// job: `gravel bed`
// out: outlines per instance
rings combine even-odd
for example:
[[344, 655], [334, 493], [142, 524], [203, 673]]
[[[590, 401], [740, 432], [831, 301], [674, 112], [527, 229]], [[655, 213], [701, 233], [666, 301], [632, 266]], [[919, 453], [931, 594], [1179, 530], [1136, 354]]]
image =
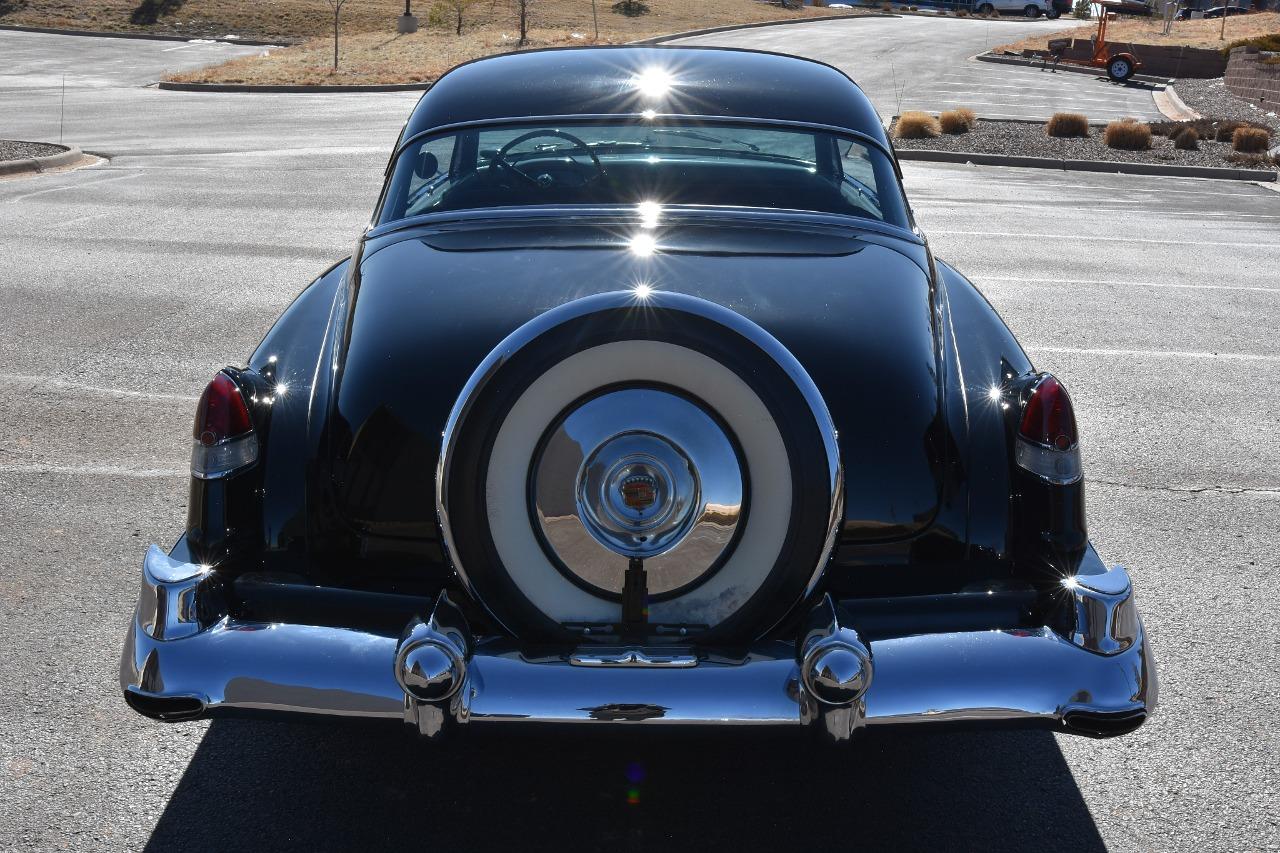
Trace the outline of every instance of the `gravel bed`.
[[1234, 167], [1223, 156], [1231, 152], [1230, 144], [1201, 140], [1199, 151], [1178, 150], [1166, 137], [1153, 136], [1151, 149], [1144, 151], [1133, 151], [1110, 148], [1103, 143], [1103, 126], [1091, 127], [1091, 136], [1086, 138], [1055, 138], [1046, 135], [1043, 123], [997, 122], [980, 119], [975, 128], [967, 133], [952, 135], [945, 134], [931, 139], [893, 139], [894, 145], [900, 149], [927, 149], [957, 152], [999, 154], [1035, 157], [1215, 167]]
[[58, 154], [68, 150], [66, 146], [51, 144], [27, 142], [0, 139], [0, 161], [35, 158]]
[[1188, 107], [1207, 117], [1249, 121], [1268, 126], [1276, 133], [1280, 133], [1280, 120], [1274, 110], [1263, 110], [1228, 91], [1222, 78], [1206, 79], [1178, 79], [1173, 88]]

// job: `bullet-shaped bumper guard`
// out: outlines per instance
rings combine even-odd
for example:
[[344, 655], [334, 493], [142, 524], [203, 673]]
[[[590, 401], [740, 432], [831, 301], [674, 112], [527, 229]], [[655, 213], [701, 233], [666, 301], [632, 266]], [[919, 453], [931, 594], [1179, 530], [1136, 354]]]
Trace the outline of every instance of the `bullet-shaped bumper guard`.
[[865, 726], [941, 723], [1044, 727], [1099, 737], [1131, 732], [1156, 708], [1157, 684], [1153, 657], [1136, 609], [1127, 571], [1105, 568], [1091, 548], [1078, 575], [1063, 582], [1063, 594], [1074, 602], [1075, 626], [1066, 634], [1044, 628], [924, 634], [865, 642], [853, 626], [841, 625], [829, 597], [818, 603], [795, 642], [768, 641], [738, 655], [668, 647], [583, 647], [560, 654], [533, 655], [508, 639], [472, 637], [458, 609], [442, 595], [428, 621], [415, 622], [399, 637], [335, 627], [238, 621], [226, 614], [218, 572], [171, 559], [153, 545], [144, 562], [138, 607], [126, 638], [119, 678], [129, 705], [146, 716], [169, 721], [234, 714], [302, 714], [404, 720], [431, 736], [447, 725], [498, 722], [719, 725], [821, 726], [838, 740]]

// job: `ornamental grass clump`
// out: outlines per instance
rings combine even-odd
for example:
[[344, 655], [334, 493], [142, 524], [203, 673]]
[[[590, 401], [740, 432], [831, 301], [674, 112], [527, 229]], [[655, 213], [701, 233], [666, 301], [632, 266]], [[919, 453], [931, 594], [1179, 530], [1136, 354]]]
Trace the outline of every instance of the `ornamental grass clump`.
[[942, 130], [938, 119], [928, 113], [917, 111], [909, 111], [903, 113], [899, 118], [894, 129], [894, 138], [905, 139], [914, 139], [931, 138], [939, 136]]
[[976, 114], [973, 110], [966, 108], [943, 111], [938, 118], [939, 124], [943, 133], [950, 134], [959, 134], [968, 132], [975, 127], [977, 118]]
[[1124, 119], [1117, 121], [1113, 121], [1108, 124], [1104, 132], [1104, 141], [1107, 146], [1115, 149], [1141, 151], [1149, 149], [1152, 135], [1150, 127], [1133, 119]]
[[1235, 131], [1240, 128], [1250, 126], [1247, 122], [1237, 121], [1222, 121], [1217, 124], [1214, 135], [1214, 139], [1219, 142], [1231, 142]]
[[1065, 138], [1080, 137], [1087, 137], [1089, 133], [1089, 126], [1087, 117], [1083, 114], [1058, 112], [1054, 114], [1046, 125], [1046, 132], [1048, 136]]
[[1260, 153], [1266, 151], [1270, 142], [1270, 134], [1266, 129], [1258, 127], [1242, 127], [1235, 129], [1232, 138], [1232, 150], [1243, 153]]
[[1185, 127], [1172, 136], [1172, 140], [1176, 149], [1183, 150], [1199, 150], [1199, 134], [1194, 127]]

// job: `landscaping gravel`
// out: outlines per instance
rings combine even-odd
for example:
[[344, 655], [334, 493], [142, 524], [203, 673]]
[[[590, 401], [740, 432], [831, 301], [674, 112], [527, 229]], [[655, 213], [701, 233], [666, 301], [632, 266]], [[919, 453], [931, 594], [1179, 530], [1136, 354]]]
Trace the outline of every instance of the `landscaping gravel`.
[[1168, 138], [1153, 135], [1151, 148], [1143, 152], [1109, 148], [1103, 141], [1104, 126], [1093, 126], [1088, 138], [1055, 138], [1046, 135], [1044, 122], [999, 122], [980, 119], [974, 129], [966, 133], [925, 139], [894, 139], [894, 145], [900, 149], [927, 149], [958, 152], [996, 154], [1049, 158], [1217, 167], [1233, 167], [1223, 156], [1231, 152], [1230, 144], [1201, 140], [1199, 151], [1177, 150]]
[[48, 156], [61, 153], [69, 149], [65, 146], [52, 144], [27, 142], [0, 139], [0, 161], [23, 159]]
[[1249, 121], [1268, 126], [1276, 133], [1280, 133], [1280, 120], [1274, 110], [1263, 110], [1228, 91], [1225, 87], [1223, 77], [1208, 79], [1179, 79], [1173, 88], [1187, 106], [1207, 117]]

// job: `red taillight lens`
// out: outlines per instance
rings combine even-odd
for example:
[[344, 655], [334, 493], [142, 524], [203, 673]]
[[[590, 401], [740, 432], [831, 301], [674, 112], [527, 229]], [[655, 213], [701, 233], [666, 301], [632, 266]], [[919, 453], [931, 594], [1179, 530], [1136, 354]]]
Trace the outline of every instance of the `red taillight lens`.
[[196, 442], [206, 447], [211, 447], [224, 441], [253, 431], [253, 424], [245, 401], [234, 381], [224, 373], [218, 373], [207, 386], [198, 404], [193, 433]]
[[1078, 438], [1072, 403], [1066, 390], [1052, 375], [1046, 375], [1036, 384], [1026, 405], [1019, 432], [1021, 437], [1038, 444], [1058, 450], [1067, 450], [1076, 445]]

